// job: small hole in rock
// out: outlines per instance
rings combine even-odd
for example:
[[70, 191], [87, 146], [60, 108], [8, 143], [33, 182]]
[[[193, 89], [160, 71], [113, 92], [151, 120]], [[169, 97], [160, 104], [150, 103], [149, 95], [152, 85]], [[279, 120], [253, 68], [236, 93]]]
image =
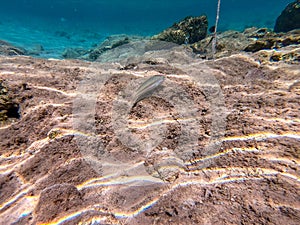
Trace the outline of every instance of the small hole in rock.
[[19, 119], [20, 117], [19, 109], [20, 111], [19, 105], [14, 105], [8, 109], [7, 112], [7, 117], [10, 118], [14, 118]]

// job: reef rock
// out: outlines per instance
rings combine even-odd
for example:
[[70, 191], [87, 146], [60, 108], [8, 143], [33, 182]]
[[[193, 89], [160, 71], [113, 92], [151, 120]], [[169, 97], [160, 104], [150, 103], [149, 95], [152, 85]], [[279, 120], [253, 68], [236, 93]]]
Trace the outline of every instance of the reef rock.
[[[132, 57], [140, 56], [148, 52], [165, 49], [169, 49], [182, 44], [186, 33], [182, 36], [182, 40], [178, 42], [171, 38], [159, 38], [161, 37], [169, 32], [173, 32], [174, 28], [170, 28], [165, 31], [155, 36], [150, 39], [137, 36], [117, 35], [111, 36], [93, 49], [87, 50], [81, 48], [75, 49], [73, 48], [67, 49], [63, 52], [62, 57], [68, 59], [82, 59], [90, 61], [111, 62]], [[300, 42], [300, 30], [295, 30], [285, 33], [276, 33], [267, 28], [259, 28], [251, 27], [242, 32], [234, 31], [227, 31], [218, 33], [217, 38], [216, 52], [215, 57], [218, 58], [227, 56], [244, 51], [249, 52], [255, 52], [268, 49], [279, 49], [291, 45], [298, 45]], [[190, 48], [201, 58], [208, 59], [212, 59], [212, 46], [213, 34], [211, 34], [199, 41], [195, 38], [190, 39], [192, 42], [185, 40], [185, 47]], [[190, 20], [193, 21], [193, 18], [189, 17], [183, 21], [185, 22]], [[177, 24], [178, 27], [183, 26]], [[178, 32], [183, 34], [181, 31]]]
[[37, 56], [38, 55], [42, 54], [45, 50], [43, 46], [39, 44], [34, 45], [31, 49], [27, 49], [27, 55]]
[[[278, 34], [271, 32], [265, 33], [267, 34], [263, 36], [251, 43], [244, 49], [245, 51], [256, 52], [260, 50], [267, 49], [279, 49], [286, 46], [300, 44], [300, 30], [294, 30], [287, 33], [282, 34]], [[254, 37], [251, 35], [246, 35], [250, 38]]]
[[66, 59], [73, 59], [80, 58], [87, 54], [88, 52], [89, 51], [82, 48], [67, 48], [69, 49], [64, 49], [66, 50], [62, 53], [62, 57]]
[[[261, 50], [274, 49], [279, 49], [291, 45], [296, 45], [300, 44], [300, 30], [295, 30], [285, 33], [276, 33], [266, 28], [254, 28], [249, 28], [242, 32], [234, 31], [229, 31], [218, 33], [217, 38], [216, 53], [215, 57], [218, 58], [231, 55], [237, 53], [244, 51], [249, 52], [256, 52]], [[212, 58], [212, 41], [213, 35], [209, 35], [208, 37], [202, 40], [191, 45], [190, 46], [195, 53], [199, 54], [199, 57], [206, 58]]]
[[101, 44], [94, 48], [89, 51], [86, 55], [81, 57], [83, 59], [85, 59], [93, 61], [97, 60], [99, 57], [101, 55], [108, 50], [112, 50], [113, 49], [129, 43], [131, 42], [138, 41], [144, 39], [141, 37], [136, 36], [120, 35], [113, 35], [108, 37], [101, 43]]
[[[187, 45], [167, 47], [163, 43], [150, 45], [149, 50], [130, 59], [123, 59], [124, 45], [108, 50], [104, 54], [112, 53], [110, 62], [94, 62], [75, 60], [50, 60], [19, 56], [0, 56], [1, 99], [8, 97], [8, 102], [18, 104], [20, 116], [0, 126], [0, 224], [36, 225], [47, 224], [109, 224], [113, 225], [184, 224], [279, 224], [292, 225], [299, 224], [300, 168], [300, 82], [299, 59], [290, 63], [285, 57], [299, 54], [299, 44], [281, 48], [282, 55], [275, 59], [274, 50], [262, 50], [254, 53], [245, 52], [213, 60], [202, 60]], [[145, 88], [149, 78], [159, 73], [165, 76], [164, 82], [155, 89], [150, 88], [151, 94], [134, 106], [132, 100], [141, 89]]]
[[197, 17], [187, 17], [181, 21], [177, 23], [176, 23], [169, 28], [158, 34], [152, 37], [152, 39], [164, 41], [171, 42], [178, 44], [191, 44], [199, 41], [205, 38], [207, 34], [208, 22], [207, 17], [204, 15]]
[[287, 5], [287, 7], [282, 11], [281, 15], [277, 18], [274, 29], [275, 32], [286, 32], [290, 31], [294, 29], [300, 29], [300, 0], [297, 0]]
[[25, 49], [24, 49], [14, 46], [11, 44], [5, 41], [1, 40], [0, 41], [0, 55], [5, 55], [9, 56], [18, 55], [25, 55], [26, 53]]
[[298, 64], [300, 61], [300, 48], [296, 48], [293, 46], [289, 46], [287, 47], [281, 48], [280, 51], [273, 50], [273, 51], [266, 50], [262, 50], [254, 54], [254, 58], [262, 63], [274, 62], [278, 62], [282, 61], [288, 64]]

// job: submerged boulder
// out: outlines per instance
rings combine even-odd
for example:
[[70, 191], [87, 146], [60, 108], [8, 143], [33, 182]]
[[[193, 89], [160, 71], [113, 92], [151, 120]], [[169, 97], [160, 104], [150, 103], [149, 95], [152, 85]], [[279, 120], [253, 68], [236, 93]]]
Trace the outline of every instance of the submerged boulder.
[[25, 49], [24, 49], [14, 46], [11, 44], [5, 41], [1, 40], [0, 41], [0, 55], [12, 56], [15, 55], [25, 55], [26, 53]]
[[256, 40], [248, 45], [244, 50], [248, 52], [256, 52], [260, 50], [269, 49], [277, 49], [291, 45], [296, 45], [300, 44], [300, 30], [295, 30], [282, 34], [277, 34], [273, 32], [270, 32], [266, 35]]
[[[234, 31], [228, 31], [219, 33], [217, 39], [216, 51], [215, 57], [218, 58], [238, 53], [242, 51], [249, 52], [256, 52], [261, 50], [276, 49], [282, 48], [291, 45], [300, 45], [300, 30], [295, 30], [285, 33], [276, 33], [269, 29], [265, 28], [254, 28], [249, 28], [242, 32]], [[209, 35], [208, 37], [202, 40], [191, 45], [190, 46], [195, 53], [199, 54], [201, 58], [212, 58], [212, 40], [213, 36]]]
[[280, 16], [277, 18], [276, 23], [274, 29], [275, 32], [286, 32], [291, 31], [291, 30], [300, 28], [300, 0], [296, 0], [288, 5], [282, 12]]
[[44, 47], [40, 44], [37, 44], [35, 45], [30, 49], [27, 50], [27, 54], [30, 55], [34, 55], [32, 56], [39, 55], [45, 51]]
[[103, 53], [108, 50], [110, 50], [123, 45], [129, 43], [129, 38], [126, 36], [121, 36], [123, 35], [117, 36], [117, 35], [115, 36], [111, 36], [109, 37], [102, 43], [90, 52], [89, 56], [87, 57], [91, 60], [95, 60]]
[[154, 36], [153, 35], [153, 39], [164, 41], [172, 42], [178, 44], [191, 44], [199, 41], [205, 38], [207, 34], [208, 24], [207, 16], [203, 15], [202, 16], [196, 17], [192, 17], [190, 16], [185, 18], [181, 21], [177, 23], [176, 23], [162, 32]]
[[142, 40], [143, 38], [138, 36], [118, 35], [114, 35], [107, 37], [103, 42], [94, 48], [90, 50], [89, 51], [86, 55], [82, 57], [84, 59], [94, 61], [98, 59], [103, 53], [109, 50], [112, 50], [121, 46], [127, 44], [131, 42]]
[[62, 57], [66, 59], [75, 59], [80, 58], [88, 52], [88, 51], [82, 48], [67, 48], [67, 50], [66, 48], [62, 54]]

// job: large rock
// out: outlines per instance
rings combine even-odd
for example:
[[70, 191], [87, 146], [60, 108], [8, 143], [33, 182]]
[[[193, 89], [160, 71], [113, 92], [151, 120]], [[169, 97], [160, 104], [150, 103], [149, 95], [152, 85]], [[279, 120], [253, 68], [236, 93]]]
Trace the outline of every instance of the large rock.
[[0, 55], [12, 56], [17, 55], [24, 55], [26, 54], [26, 50], [25, 49], [14, 46], [11, 44], [5, 41], [1, 40], [0, 41]]
[[142, 37], [135, 36], [121, 35], [114, 35], [107, 37], [104, 41], [94, 48], [89, 51], [86, 55], [87, 56], [82, 56], [81, 58], [93, 61], [97, 60], [102, 54], [109, 50], [112, 50], [121, 46], [135, 41], [142, 40]]
[[[148, 51], [125, 64], [91, 62], [75, 60], [47, 60], [21, 56], [11, 57], [0, 56], [0, 77], [2, 81], [1, 94], [9, 93], [11, 102], [19, 102], [21, 117], [0, 127], [0, 224], [28, 225], [53, 224], [121, 224], [125, 225], [172, 224], [299, 224], [300, 168], [300, 123], [299, 119], [300, 83], [299, 60], [290, 65], [284, 60], [271, 60], [274, 50], [264, 50], [253, 53], [243, 53], [212, 60], [201, 60], [184, 45], [179, 47]], [[148, 78], [157, 74], [165, 74], [165, 82], [149, 97], [144, 99], [132, 107], [131, 97]], [[299, 44], [281, 48], [282, 57], [299, 53]]]
[[205, 15], [201, 15], [203, 16], [195, 17], [187, 17], [181, 21], [168, 28], [162, 32], [154, 36], [153, 35], [153, 39], [164, 41], [171, 42], [178, 44], [191, 44], [199, 41], [205, 38], [207, 34], [208, 23], [207, 18]]
[[82, 48], [67, 48], [67, 50], [66, 48], [62, 54], [62, 57], [66, 59], [74, 59], [81, 58], [88, 53], [88, 50], [86, 50]]
[[[237, 53], [244, 51], [249, 52], [256, 52], [261, 50], [274, 49], [279, 49], [291, 45], [296, 45], [300, 44], [300, 30], [295, 30], [285, 33], [276, 33], [266, 28], [254, 28], [249, 28], [242, 32], [234, 31], [226, 31], [218, 34], [217, 38], [216, 51], [215, 57], [218, 58], [231, 55]], [[212, 41], [213, 35], [209, 35], [208, 37], [202, 40], [191, 45], [190, 46], [193, 50], [196, 53], [202, 58], [212, 58]]]
[[294, 29], [300, 29], [300, 0], [296, 0], [288, 5], [282, 12], [280, 16], [277, 18], [276, 23], [274, 29], [275, 32], [286, 32], [290, 31]]
[[256, 52], [260, 50], [267, 49], [278, 49], [291, 45], [295, 45], [300, 44], [300, 30], [294, 30], [289, 32], [281, 34], [277, 34], [273, 32], [268, 32], [264, 35], [260, 37], [245, 34], [250, 38], [255, 38], [255, 41], [253, 41], [244, 49], [245, 51]]

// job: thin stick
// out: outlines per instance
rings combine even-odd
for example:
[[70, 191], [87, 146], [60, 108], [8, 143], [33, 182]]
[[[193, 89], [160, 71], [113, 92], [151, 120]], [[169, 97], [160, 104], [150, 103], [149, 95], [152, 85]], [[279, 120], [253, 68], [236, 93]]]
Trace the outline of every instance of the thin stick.
[[219, 19], [220, 9], [221, 0], [218, 0], [217, 11], [215, 25], [214, 35], [212, 43], [212, 51], [213, 59], [215, 59], [216, 48], [217, 38], [217, 28]]

